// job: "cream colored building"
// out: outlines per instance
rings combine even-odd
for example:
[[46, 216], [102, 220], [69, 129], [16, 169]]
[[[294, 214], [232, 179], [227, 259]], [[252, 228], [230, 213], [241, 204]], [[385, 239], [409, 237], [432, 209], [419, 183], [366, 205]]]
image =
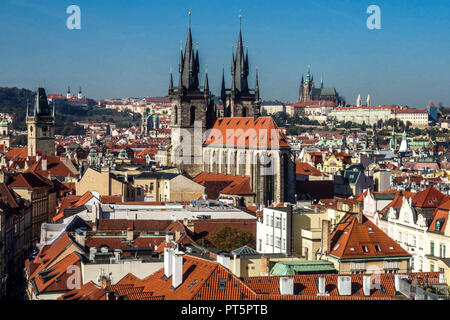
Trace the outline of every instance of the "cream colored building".
[[88, 168], [80, 180], [76, 182], [76, 195], [82, 195], [89, 191], [90, 192], [97, 191], [99, 195], [104, 196], [118, 195], [122, 196], [124, 201], [133, 201], [135, 198], [135, 191], [133, 187], [127, 182], [120, 179], [116, 176], [111, 173], [109, 167], [102, 167], [100, 171], [98, 171], [92, 168]]
[[205, 192], [205, 187], [180, 174], [165, 172], [144, 172], [134, 178], [134, 182], [133, 184], [135, 188], [143, 190], [143, 193], [146, 198], [151, 201], [186, 201], [197, 200], [201, 198]]

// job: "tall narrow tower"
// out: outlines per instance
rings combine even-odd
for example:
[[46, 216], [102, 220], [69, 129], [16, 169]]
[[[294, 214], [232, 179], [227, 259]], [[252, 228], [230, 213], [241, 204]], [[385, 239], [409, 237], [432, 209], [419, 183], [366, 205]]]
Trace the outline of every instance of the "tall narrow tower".
[[207, 72], [205, 75], [204, 86], [199, 86], [199, 76], [200, 66], [198, 50], [194, 51], [191, 29], [190, 17], [191, 13], [189, 11], [189, 28], [184, 53], [181, 49], [180, 55], [179, 70], [179, 85], [174, 88], [171, 74], [170, 77], [168, 94], [171, 101], [172, 114], [171, 133], [171, 146], [172, 152], [170, 162], [186, 174], [192, 177], [201, 172], [203, 168], [202, 146], [203, 142], [203, 135], [206, 130], [211, 128], [214, 124], [215, 118], [214, 103], [209, 90], [208, 77]]
[[55, 113], [54, 107], [51, 113], [46, 94], [44, 88], [38, 88], [33, 109], [32, 114], [28, 114], [28, 107], [27, 110], [26, 121], [28, 132], [28, 156], [35, 156], [37, 152], [41, 152], [46, 155], [55, 155]]

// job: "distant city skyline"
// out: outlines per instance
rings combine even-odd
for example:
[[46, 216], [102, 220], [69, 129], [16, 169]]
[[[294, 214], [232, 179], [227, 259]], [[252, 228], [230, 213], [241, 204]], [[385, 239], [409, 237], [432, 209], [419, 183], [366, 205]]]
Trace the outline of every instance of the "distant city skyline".
[[[188, 10], [192, 11], [192, 36], [199, 46], [201, 83], [207, 66], [210, 86], [214, 95], [219, 95], [223, 67], [227, 86], [231, 86], [230, 66], [232, 45], [236, 46], [239, 29], [239, 12], [242, 8], [242, 28], [244, 45], [248, 47], [250, 66], [249, 85], [253, 87], [257, 66], [262, 100], [297, 101], [301, 76], [306, 73], [309, 64], [317, 87], [323, 74], [324, 87], [335, 87], [348, 104], [355, 104], [359, 93], [363, 101], [370, 93], [372, 105], [405, 105], [425, 108], [430, 100], [448, 105], [450, 100], [449, 33], [450, 24], [448, 17], [450, 6], [448, 1], [409, 1], [407, 6], [399, 1], [300, 1], [267, 2], [259, 1], [229, 1], [217, 3], [204, 0], [136, 3], [131, 4], [126, 1], [43, 1], [38, 4], [30, 0], [5, 0], [0, 11], [0, 28], [4, 45], [0, 51], [0, 86], [25, 88], [35, 90], [38, 85], [45, 86], [47, 93], [65, 94], [69, 85], [75, 94], [81, 85], [85, 97], [97, 99], [154, 96], [166, 96], [169, 82], [169, 70], [173, 69], [174, 83], [178, 84], [178, 63], [181, 40], [184, 48], [188, 26]], [[381, 10], [381, 30], [369, 30], [366, 25], [368, 5], [377, 4]], [[81, 8], [81, 30], [67, 30], [67, 7], [74, 4]]]

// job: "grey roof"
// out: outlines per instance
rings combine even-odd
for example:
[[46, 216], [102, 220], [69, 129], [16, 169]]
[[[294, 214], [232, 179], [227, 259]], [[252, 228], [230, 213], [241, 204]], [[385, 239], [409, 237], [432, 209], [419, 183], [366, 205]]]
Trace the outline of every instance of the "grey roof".
[[397, 193], [374, 193], [373, 195], [376, 200], [393, 200], [395, 198], [396, 194]]
[[248, 245], [243, 245], [245, 246], [236, 249], [231, 252], [234, 255], [242, 255], [240, 256], [247, 255], [258, 255], [259, 253], [255, 250], [254, 249], [247, 246]]
[[311, 90], [311, 94], [314, 95], [320, 95], [324, 96], [326, 95], [330, 95], [334, 96], [337, 95], [335, 88], [314, 88], [312, 89]]
[[170, 180], [174, 178], [179, 175], [178, 173], [162, 172], [143, 172], [135, 177], [135, 179], [144, 178], [157, 178], [161, 179]]

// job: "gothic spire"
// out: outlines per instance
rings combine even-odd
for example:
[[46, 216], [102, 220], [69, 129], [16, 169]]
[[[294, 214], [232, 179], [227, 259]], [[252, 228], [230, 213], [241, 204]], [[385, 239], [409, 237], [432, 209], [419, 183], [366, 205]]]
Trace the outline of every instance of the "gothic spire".
[[242, 34], [241, 25], [242, 15], [240, 15], [240, 27], [238, 41], [236, 49], [236, 55], [234, 58], [234, 52], [232, 55], [232, 74], [234, 82], [235, 88], [240, 94], [248, 94], [248, 83], [247, 79], [248, 73], [248, 50], [245, 56], [242, 38]]
[[224, 108], [225, 107], [226, 99], [226, 92], [225, 83], [224, 72], [224, 68], [223, 68], [222, 72], [222, 76], [221, 93], [221, 99], [224, 104]]
[[47, 98], [46, 93], [44, 88], [38, 88], [36, 95], [34, 108], [34, 112], [35, 116], [50, 116], [51, 114]]
[[209, 88], [208, 75], [207, 67], [206, 65], [205, 79], [204, 86], [204, 90], [205, 94], [209, 92]]
[[256, 73], [255, 88], [255, 100], [259, 100], [260, 96], [259, 98], [259, 88], [258, 73], [258, 68], [256, 68]]
[[192, 38], [190, 20], [191, 13], [189, 10], [189, 25], [187, 38], [185, 46], [184, 57], [181, 51], [180, 64], [180, 85], [186, 89], [192, 91], [198, 90], [198, 76], [199, 68], [198, 49], [195, 55], [194, 51], [193, 42]]

